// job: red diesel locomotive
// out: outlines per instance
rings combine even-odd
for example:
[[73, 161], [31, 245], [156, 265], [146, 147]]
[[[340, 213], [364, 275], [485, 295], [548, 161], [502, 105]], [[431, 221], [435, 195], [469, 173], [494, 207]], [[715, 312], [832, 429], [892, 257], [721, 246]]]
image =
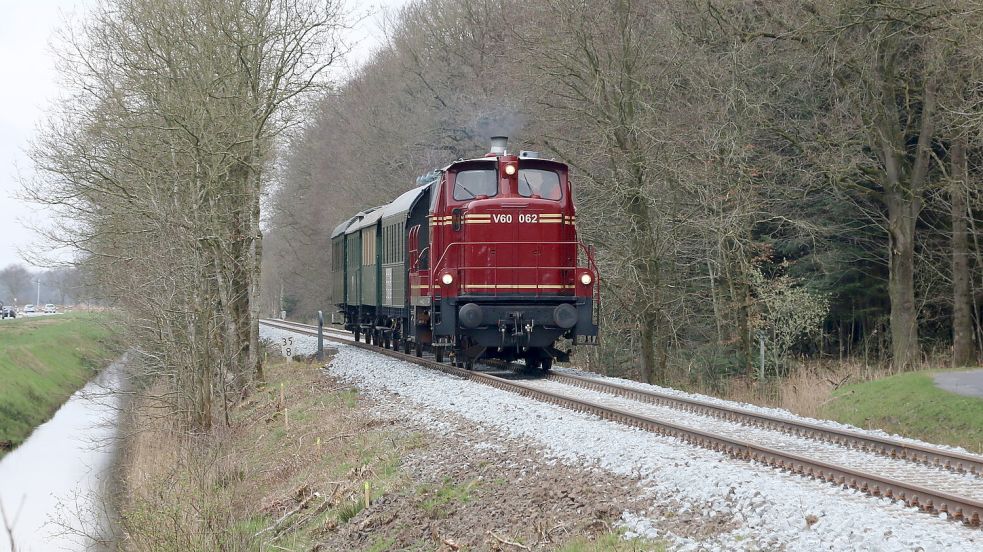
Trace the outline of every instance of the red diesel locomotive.
[[559, 339], [569, 339], [571, 344], [595, 342], [597, 334], [598, 274], [591, 250], [577, 239], [574, 208], [566, 164], [538, 158], [534, 153], [509, 154], [506, 137], [494, 137], [491, 152], [479, 159], [459, 160], [418, 180], [419, 186], [404, 193], [391, 203], [361, 212], [337, 227], [332, 234], [332, 284], [335, 300], [354, 338], [420, 355], [430, 349], [439, 362], [446, 357], [469, 369], [480, 358], [524, 359], [527, 367], [549, 370], [554, 360], [568, 360], [570, 350], [556, 348]]

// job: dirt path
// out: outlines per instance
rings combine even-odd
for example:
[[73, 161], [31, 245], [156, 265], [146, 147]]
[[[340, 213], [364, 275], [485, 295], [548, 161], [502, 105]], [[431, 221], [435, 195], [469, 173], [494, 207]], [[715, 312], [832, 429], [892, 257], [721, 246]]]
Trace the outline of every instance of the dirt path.
[[966, 396], [983, 398], [983, 369], [976, 369], [967, 371], [938, 373], [934, 377], [934, 381], [936, 386], [946, 391]]

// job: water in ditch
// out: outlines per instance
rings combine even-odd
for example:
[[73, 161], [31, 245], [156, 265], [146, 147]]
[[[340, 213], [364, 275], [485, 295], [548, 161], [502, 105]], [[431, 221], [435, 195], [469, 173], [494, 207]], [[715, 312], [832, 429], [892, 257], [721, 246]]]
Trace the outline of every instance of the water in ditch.
[[0, 500], [5, 516], [0, 518], [0, 552], [12, 551], [10, 534], [18, 552], [59, 550], [78, 551], [107, 549], [97, 540], [109, 538], [107, 527], [108, 502], [103, 499], [111, 482], [115, 456], [120, 395], [114, 391], [118, 390], [124, 361], [120, 360], [103, 371], [67, 401], [49, 421], [38, 427], [26, 441], [0, 461]]

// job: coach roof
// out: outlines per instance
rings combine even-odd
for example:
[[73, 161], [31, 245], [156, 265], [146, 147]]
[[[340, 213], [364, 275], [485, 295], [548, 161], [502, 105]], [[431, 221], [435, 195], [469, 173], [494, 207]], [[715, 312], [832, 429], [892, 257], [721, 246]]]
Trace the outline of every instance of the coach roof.
[[431, 184], [428, 184], [414, 188], [402, 194], [389, 204], [383, 207], [382, 218], [385, 219], [403, 214], [409, 211]]
[[332, 239], [339, 236], [343, 234], [348, 227], [360, 216], [356, 215], [337, 225], [330, 235]]
[[346, 234], [349, 234], [367, 227], [375, 225], [381, 217], [383, 210], [381, 206], [364, 211], [359, 215], [363, 215], [361, 219], [355, 222], [346, 230]]

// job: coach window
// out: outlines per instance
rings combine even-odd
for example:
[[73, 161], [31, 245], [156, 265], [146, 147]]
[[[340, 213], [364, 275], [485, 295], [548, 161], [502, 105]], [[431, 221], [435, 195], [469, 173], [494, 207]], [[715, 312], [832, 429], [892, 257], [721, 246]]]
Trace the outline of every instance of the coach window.
[[561, 199], [562, 195], [559, 176], [556, 172], [540, 169], [520, 169], [518, 180], [518, 192], [521, 196], [528, 197], [538, 196], [543, 199], [557, 200]]
[[480, 169], [476, 170], [467, 170], [461, 171], [456, 174], [454, 191], [453, 195], [454, 199], [459, 201], [473, 199], [480, 195], [491, 197], [497, 195], [497, 177], [495, 169]]

